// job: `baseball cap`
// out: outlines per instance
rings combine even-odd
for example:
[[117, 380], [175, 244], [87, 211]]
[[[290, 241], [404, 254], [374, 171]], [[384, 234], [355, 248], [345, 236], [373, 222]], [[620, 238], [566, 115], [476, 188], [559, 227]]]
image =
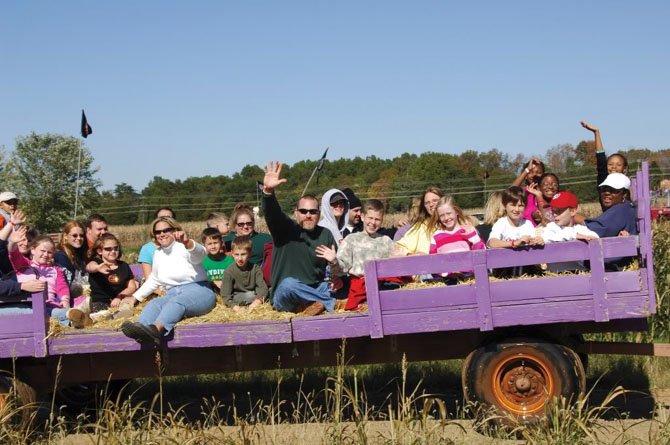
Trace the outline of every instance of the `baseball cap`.
[[555, 194], [549, 204], [551, 207], [560, 209], [565, 208], [577, 208], [578, 204], [578, 200], [576, 196], [572, 193], [568, 191], [562, 191]]
[[18, 200], [18, 198], [13, 192], [9, 192], [8, 191], [0, 193], [0, 202], [4, 202], [9, 201], [14, 199]]
[[610, 173], [607, 177], [598, 187], [603, 187], [608, 186], [614, 189], [620, 190], [621, 189], [630, 189], [631, 183], [630, 179], [624, 174], [620, 173]]
[[347, 200], [346, 196], [342, 193], [341, 192], [337, 192], [332, 195], [331, 195], [329, 203], [332, 204], [336, 203], [336, 202], [344, 200], [346, 201]]

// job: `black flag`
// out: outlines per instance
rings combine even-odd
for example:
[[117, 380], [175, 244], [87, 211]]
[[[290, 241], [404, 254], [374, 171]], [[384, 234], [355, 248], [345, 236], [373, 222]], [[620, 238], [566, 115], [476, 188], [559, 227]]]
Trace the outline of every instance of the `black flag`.
[[322, 156], [319, 160], [317, 166], [317, 172], [319, 172], [323, 169], [329, 147], [327, 147]]
[[87, 138], [89, 136], [88, 135], [92, 134], [92, 128], [88, 123], [86, 116], [83, 109], [82, 108], [81, 129], [81, 134], [83, 138]]

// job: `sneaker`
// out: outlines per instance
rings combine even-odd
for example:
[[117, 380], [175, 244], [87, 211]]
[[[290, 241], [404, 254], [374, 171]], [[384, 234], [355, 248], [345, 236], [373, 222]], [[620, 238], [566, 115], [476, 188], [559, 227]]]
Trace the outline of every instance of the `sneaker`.
[[161, 345], [162, 335], [153, 324], [148, 326], [138, 322], [125, 321], [121, 326], [121, 330], [126, 336], [135, 340], [141, 344], [150, 344], [158, 348]]
[[71, 325], [75, 328], [80, 329], [93, 324], [93, 322], [87, 313], [75, 307], [68, 310], [66, 315], [69, 320]]
[[307, 316], [313, 316], [321, 314], [325, 309], [324, 305], [320, 302], [317, 301], [310, 304], [303, 309], [302, 313]]

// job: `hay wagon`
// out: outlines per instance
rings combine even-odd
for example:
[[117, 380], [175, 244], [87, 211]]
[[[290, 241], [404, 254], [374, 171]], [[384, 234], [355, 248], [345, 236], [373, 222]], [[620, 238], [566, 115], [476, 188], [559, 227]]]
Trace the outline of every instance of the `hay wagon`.
[[[571, 396], [585, 391], [584, 357], [590, 353], [627, 352], [645, 354], [664, 354], [663, 345], [606, 344], [582, 342], [582, 333], [646, 330], [646, 318], [656, 312], [653, 263], [648, 168], [646, 162], [634, 178], [632, 195], [637, 204], [638, 236], [549, 244], [540, 249], [517, 250], [503, 249], [379, 260], [366, 264], [369, 311], [361, 313], [342, 313], [282, 320], [177, 325], [162, 350], [162, 375], [179, 375], [333, 365], [343, 338], [347, 338], [346, 357], [351, 364], [397, 362], [405, 355], [409, 361], [463, 358], [463, 389], [467, 399], [480, 401], [524, 419], [540, 415], [550, 397], [561, 395]], [[12, 385], [20, 401], [32, 401], [37, 394], [53, 391], [56, 380], [59, 387], [157, 375], [155, 350], [141, 346], [115, 329], [71, 330], [56, 336], [49, 336], [43, 294], [32, 295], [33, 315], [0, 317], [0, 368], [11, 372], [13, 381], [5, 377], [0, 398], [1, 405]], [[589, 260], [591, 272], [572, 275], [496, 281], [490, 278], [489, 270], [502, 267]], [[378, 290], [377, 278], [440, 273], [463, 270], [474, 270], [474, 281], [462, 285], [412, 289]], [[606, 258], [636, 256], [638, 269], [620, 272], [606, 272], [603, 262]]]

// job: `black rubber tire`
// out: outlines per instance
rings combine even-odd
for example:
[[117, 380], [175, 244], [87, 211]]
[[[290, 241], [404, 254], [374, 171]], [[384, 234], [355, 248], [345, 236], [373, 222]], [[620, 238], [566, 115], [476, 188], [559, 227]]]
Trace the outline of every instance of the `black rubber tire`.
[[514, 419], [519, 422], [528, 423], [544, 418], [546, 405], [552, 398], [561, 396], [574, 401], [585, 392], [586, 380], [582, 363], [576, 353], [566, 346], [534, 339], [513, 339], [489, 344], [478, 348], [470, 353], [463, 364], [462, 377], [463, 390], [466, 401], [488, 408], [492, 408], [497, 414]]
[[5, 419], [18, 428], [24, 429], [29, 429], [34, 421], [38, 406], [36, 394], [35, 390], [29, 385], [15, 378], [0, 375], [0, 410], [4, 415], [9, 414], [11, 415]]

